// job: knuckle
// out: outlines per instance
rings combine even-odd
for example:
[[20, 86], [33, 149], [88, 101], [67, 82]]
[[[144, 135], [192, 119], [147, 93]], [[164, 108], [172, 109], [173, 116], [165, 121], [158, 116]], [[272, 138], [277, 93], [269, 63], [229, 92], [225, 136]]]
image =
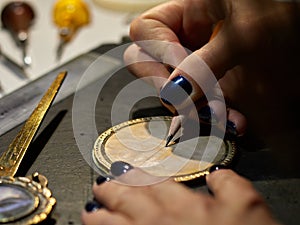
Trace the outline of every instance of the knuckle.
[[132, 189], [125, 189], [127, 190], [123, 190], [115, 200], [112, 205], [113, 208], [116, 209], [123, 208], [124, 204], [125, 205], [133, 199], [135, 199], [135, 195], [136, 195]]
[[259, 193], [257, 192], [253, 190], [254, 191], [249, 192], [246, 198], [247, 200], [248, 198], [249, 206], [251, 206], [258, 205], [264, 203], [264, 200], [261, 195], [257, 194]]
[[250, 208], [261, 205], [264, 205], [264, 201], [265, 202], [262, 196], [255, 190], [253, 186], [249, 184], [248, 187], [245, 187], [243, 193], [241, 200], [242, 202], [245, 206]]
[[130, 31], [129, 33], [130, 37], [134, 39], [136, 32], [137, 31], [138, 31], [140, 26], [141, 20], [141, 19], [142, 18], [138, 17], [136, 18], [130, 23], [130, 27], [129, 31]]

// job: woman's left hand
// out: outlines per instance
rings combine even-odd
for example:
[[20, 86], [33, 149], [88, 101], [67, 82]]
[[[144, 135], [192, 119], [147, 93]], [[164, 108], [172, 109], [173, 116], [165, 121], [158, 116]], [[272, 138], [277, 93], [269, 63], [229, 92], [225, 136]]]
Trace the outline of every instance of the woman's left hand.
[[[93, 185], [93, 193], [97, 202], [89, 203], [86, 208], [82, 213], [82, 222], [86, 225], [152, 225], [168, 224], [177, 225], [187, 224], [194, 225], [202, 224], [209, 225], [265, 225], [278, 224], [272, 217], [264, 200], [253, 187], [250, 182], [241, 177], [231, 170], [225, 169], [217, 170], [206, 177], [207, 184], [214, 195], [212, 196], [204, 193], [192, 191], [183, 185], [170, 179], [160, 182], [155, 183], [155, 178], [145, 173], [138, 168], [134, 168], [125, 163], [117, 162], [120, 171], [125, 173], [108, 182], [101, 178], [98, 179], [98, 184]], [[153, 184], [139, 186], [137, 182], [151, 182], [152, 179]], [[134, 183], [136, 186], [128, 185]]]

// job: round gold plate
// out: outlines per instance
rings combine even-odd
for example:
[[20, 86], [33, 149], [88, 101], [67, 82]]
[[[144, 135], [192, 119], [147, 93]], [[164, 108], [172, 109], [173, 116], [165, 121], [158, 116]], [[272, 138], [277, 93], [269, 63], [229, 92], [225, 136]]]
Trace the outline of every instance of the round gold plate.
[[231, 141], [222, 139], [215, 136], [202, 136], [174, 143], [174, 142], [165, 147], [165, 141], [171, 121], [172, 117], [148, 117], [128, 121], [115, 126], [102, 133], [97, 139], [94, 145], [93, 154], [93, 159], [97, 167], [106, 174], [109, 174], [109, 170], [112, 163], [116, 161], [123, 161], [140, 168], [152, 175], [160, 177], [173, 177], [175, 181], [186, 181], [201, 177], [208, 173], [209, 168], [215, 164], [228, 165], [231, 163], [236, 151], [235, 143]]

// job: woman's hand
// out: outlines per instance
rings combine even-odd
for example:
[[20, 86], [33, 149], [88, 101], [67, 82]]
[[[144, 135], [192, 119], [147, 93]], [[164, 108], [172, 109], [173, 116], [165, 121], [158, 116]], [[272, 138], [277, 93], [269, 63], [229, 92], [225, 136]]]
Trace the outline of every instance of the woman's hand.
[[[189, 87], [184, 89], [199, 109], [203, 104], [203, 96], [213, 92], [217, 97], [224, 96], [228, 110], [227, 118], [235, 123], [238, 133], [244, 133], [246, 124], [244, 115], [246, 116], [248, 125], [265, 139], [269, 144], [280, 152], [289, 142], [291, 152], [288, 160], [298, 159], [294, 156], [298, 151], [296, 142], [300, 126], [298, 105], [300, 94], [298, 86], [300, 79], [299, 55], [300, 49], [300, 13], [299, 2], [264, 0], [183, 0], [174, 0], [158, 6], [144, 13], [131, 23], [130, 36], [135, 43], [126, 50], [124, 57], [130, 71], [138, 77], [148, 77], [160, 95], [174, 96], [177, 91], [176, 85], [166, 85], [174, 81], [181, 75], [185, 78], [184, 84], [179, 83], [178, 87]], [[214, 37], [210, 40], [214, 27], [221, 21], [222, 25]], [[162, 102], [167, 108], [174, 112], [173, 106]], [[147, 57], [154, 60], [151, 62], [141, 62]], [[219, 109], [210, 105], [217, 115]], [[169, 66], [175, 69], [170, 73]], [[145, 40], [151, 40], [149, 45]], [[190, 49], [189, 54], [185, 48]], [[293, 165], [299, 165], [296, 161]]]
[[[87, 204], [86, 209], [82, 213], [82, 222], [86, 225], [144, 225], [151, 224], [162, 225], [166, 224], [177, 225], [187, 224], [194, 225], [202, 224], [211, 225], [272, 225], [277, 223], [272, 217], [267, 206], [262, 198], [252, 186], [250, 182], [239, 176], [231, 170], [223, 169], [214, 172], [206, 177], [207, 183], [214, 196], [198, 192], [192, 191], [183, 185], [170, 180], [157, 182], [155, 177], [149, 175], [137, 168], [133, 168], [128, 164], [120, 162], [116, 162], [111, 167], [118, 167], [117, 171], [125, 171], [124, 175], [117, 172], [115, 179], [108, 182], [104, 181], [103, 177], [98, 178], [93, 188], [94, 197], [96, 202], [91, 202]], [[112, 174], [116, 173], [112, 170]]]

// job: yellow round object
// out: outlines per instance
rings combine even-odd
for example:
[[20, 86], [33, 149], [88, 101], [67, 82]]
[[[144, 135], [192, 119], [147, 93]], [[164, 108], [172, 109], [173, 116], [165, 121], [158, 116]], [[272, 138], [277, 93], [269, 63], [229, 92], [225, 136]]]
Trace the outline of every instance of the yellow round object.
[[55, 3], [53, 11], [53, 16], [55, 24], [59, 27], [73, 27], [78, 28], [87, 24], [90, 22], [90, 14], [87, 6], [83, 1], [79, 0], [60, 0]]
[[154, 7], [154, 6], [167, 1], [168, 0], [94, 0], [98, 5], [104, 8], [110, 9], [113, 10], [129, 12], [139, 12], [144, 11], [150, 8]]
[[230, 164], [236, 151], [234, 142], [228, 140], [224, 140], [215, 136], [202, 136], [182, 141], [178, 143], [172, 143], [165, 148], [166, 141], [165, 141], [172, 117], [148, 117], [128, 121], [115, 126], [102, 133], [98, 138], [94, 144], [93, 157], [95, 163], [102, 172], [109, 174], [111, 164], [116, 161], [123, 161], [140, 168], [152, 175], [158, 177], [172, 177], [177, 181], [186, 181], [201, 177], [207, 174], [210, 167], [217, 164], [226, 165]]

